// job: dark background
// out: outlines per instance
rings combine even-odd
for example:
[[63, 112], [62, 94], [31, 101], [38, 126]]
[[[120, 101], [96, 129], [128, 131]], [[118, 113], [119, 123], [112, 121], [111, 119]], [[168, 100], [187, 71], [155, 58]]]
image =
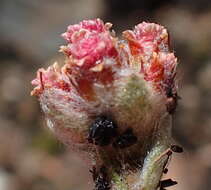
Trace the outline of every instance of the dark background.
[[117, 33], [133, 26], [139, 22], [146, 21], [160, 23], [169, 29], [173, 48], [179, 61], [179, 69], [178, 73], [180, 90], [179, 94], [182, 98], [179, 103], [178, 110], [174, 119], [173, 134], [175, 141], [185, 147], [185, 153], [181, 155], [174, 155], [169, 167], [170, 171], [167, 177], [171, 177], [179, 182], [177, 186], [167, 189], [172, 190], [211, 190], [211, 184], [211, 57], [211, 4], [209, 0], [82, 0], [0, 0], [0, 190], [92, 190], [92, 184], [86, 163], [74, 153], [68, 150], [47, 130], [36, 98], [30, 96], [31, 87], [30, 82], [35, 76], [36, 70], [41, 67], [46, 67], [62, 57], [58, 51], [59, 46], [65, 43], [59, 35], [66, 30], [66, 27], [70, 24], [76, 23], [84, 19], [100, 17], [105, 21], [112, 22]]

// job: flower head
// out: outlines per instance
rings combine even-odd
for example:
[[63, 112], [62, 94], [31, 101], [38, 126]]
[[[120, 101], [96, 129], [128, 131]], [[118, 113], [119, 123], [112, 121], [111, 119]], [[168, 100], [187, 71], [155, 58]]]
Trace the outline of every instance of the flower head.
[[100, 19], [97, 19], [93, 20], [87, 20], [83, 21], [78, 24], [74, 25], [70, 25], [67, 30], [68, 31], [62, 34], [62, 35], [65, 40], [67, 40], [68, 44], [67, 47], [63, 46], [61, 51], [63, 51], [68, 57], [72, 56], [70, 57], [75, 60], [76, 64], [81, 66], [81, 68], [88, 69], [95, 66], [97, 61], [101, 61], [104, 57], [114, 57], [118, 54], [117, 53], [115, 46], [115, 40], [110, 34], [109, 29], [112, 25], [109, 23], [104, 24]]
[[[48, 127], [54, 132], [56, 136], [66, 144], [73, 146], [81, 150], [91, 151], [94, 155], [95, 159], [103, 163], [116, 164], [120, 166], [125, 163], [132, 168], [135, 164], [140, 166], [140, 158], [144, 157], [157, 139], [165, 139], [168, 132], [163, 133], [169, 126], [163, 122], [164, 116], [172, 114], [176, 107], [177, 97], [175, 78], [176, 74], [177, 60], [174, 55], [169, 49], [169, 37], [166, 29], [158, 24], [144, 22], [136, 26], [134, 30], [128, 30], [123, 33], [123, 40], [119, 40], [110, 30], [112, 25], [109, 23], [104, 24], [99, 18], [92, 20], [86, 20], [74, 25], [70, 25], [62, 36], [67, 41], [67, 45], [60, 48], [60, 51], [64, 53], [66, 57], [64, 65], [60, 68], [56, 63], [46, 70], [42, 68], [38, 70], [37, 77], [31, 82], [35, 87], [31, 94], [38, 97], [43, 111], [46, 117]], [[117, 148], [128, 149], [126, 150], [116, 151]]]

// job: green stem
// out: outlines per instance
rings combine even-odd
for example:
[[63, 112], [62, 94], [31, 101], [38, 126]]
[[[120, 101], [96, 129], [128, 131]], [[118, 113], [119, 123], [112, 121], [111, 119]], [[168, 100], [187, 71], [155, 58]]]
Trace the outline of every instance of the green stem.
[[144, 160], [143, 166], [137, 169], [135, 172], [131, 171], [125, 171], [119, 174], [113, 171], [111, 175], [110, 173], [111, 178], [112, 190], [156, 190], [163, 174], [163, 170], [165, 166], [165, 164], [168, 158], [167, 154], [164, 154], [165, 152], [169, 147], [170, 137], [170, 133], [169, 131], [171, 123], [171, 119], [169, 115], [168, 115], [163, 118], [163, 119], [160, 124], [160, 125], [164, 125], [166, 126], [161, 126], [160, 131], [160, 132], [157, 137], [153, 147], [150, 150]]

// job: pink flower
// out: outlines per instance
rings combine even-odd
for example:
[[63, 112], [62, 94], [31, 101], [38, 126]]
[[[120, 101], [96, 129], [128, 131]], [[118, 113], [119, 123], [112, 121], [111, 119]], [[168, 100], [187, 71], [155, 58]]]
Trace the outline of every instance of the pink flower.
[[171, 84], [166, 84], [167, 80], [174, 77], [176, 73], [177, 60], [174, 55], [174, 54], [169, 52], [169, 39], [167, 31], [164, 27], [157, 24], [144, 22], [139, 24], [135, 27], [134, 31], [128, 30], [123, 32], [123, 36], [128, 42], [131, 52], [131, 54], [141, 67], [140, 71], [144, 74], [146, 81], [152, 81], [157, 88], [161, 90], [165, 90], [166, 86]]
[[[68, 31], [61, 35], [68, 41], [68, 44], [66, 48], [63, 47], [64, 53], [76, 60], [77, 64], [79, 64], [84, 68], [89, 68], [95, 66], [97, 61], [101, 61], [104, 57], [113, 57], [117, 56], [117, 52], [115, 46], [115, 40], [110, 34], [109, 29], [111, 26], [110, 22], [105, 25], [104, 24], [100, 19], [97, 19], [93, 20], [87, 20], [83, 21], [76, 25], [70, 25], [67, 30]], [[78, 63], [77, 60], [81, 60]]]

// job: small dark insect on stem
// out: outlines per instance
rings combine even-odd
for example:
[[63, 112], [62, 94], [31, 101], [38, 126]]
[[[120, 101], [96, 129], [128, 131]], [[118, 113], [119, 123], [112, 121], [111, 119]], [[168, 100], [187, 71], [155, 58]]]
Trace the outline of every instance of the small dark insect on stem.
[[171, 148], [170, 149], [174, 152], [178, 153], [182, 153], [183, 152], [183, 148], [177, 145], [171, 145]]
[[163, 173], [166, 174], [168, 173], [168, 168], [166, 168], [166, 164], [168, 163], [166, 163], [163, 170]]
[[177, 184], [177, 182], [172, 180], [173, 179], [168, 179], [160, 181], [159, 185], [160, 189], [161, 190], [163, 190], [167, 187], [173, 186]]

